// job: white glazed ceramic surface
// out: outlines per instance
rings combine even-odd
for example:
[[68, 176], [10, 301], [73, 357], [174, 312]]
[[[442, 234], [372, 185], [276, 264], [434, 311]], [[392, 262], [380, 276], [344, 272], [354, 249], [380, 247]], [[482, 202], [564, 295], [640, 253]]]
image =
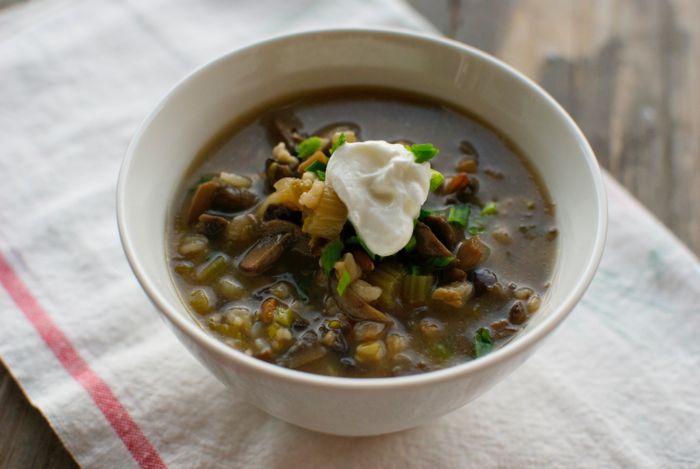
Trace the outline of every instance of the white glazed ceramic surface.
[[[585, 291], [597, 267], [603, 249], [606, 227], [606, 200], [598, 164], [584, 136], [560, 106], [539, 87], [513, 69], [482, 52], [453, 41], [412, 33], [382, 30], [337, 30], [303, 33], [269, 40], [228, 54], [189, 75], [170, 92], [144, 122], [127, 151], [118, 186], [118, 221], [123, 244], [132, 269], [164, 319], [184, 345], [237, 395], [270, 414], [291, 423], [317, 431], [345, 435], [370, 435], [397, 431], [422, 424], [458, 408], [479, 396], [525, 361], [546, 336], [566, 317]], [[432, 96], [473, 112], [516, 142], [541, 174], [557, 206], [560, 250], [550, 290], [541, 309], [514, 341], [485, 357], [451, 368], [415, 376], [373, 379], [332, 378], [294, 371], [254, 359], [227, 346], [200, 329], [188, 315], [171, 280], [165, 255], [165, 233], [168, 211], [178, 185], [195, 154], [222, 127], [244, 113], [283, 95], [304, 91], [345, 85], [369, 85], [393, 87]]]

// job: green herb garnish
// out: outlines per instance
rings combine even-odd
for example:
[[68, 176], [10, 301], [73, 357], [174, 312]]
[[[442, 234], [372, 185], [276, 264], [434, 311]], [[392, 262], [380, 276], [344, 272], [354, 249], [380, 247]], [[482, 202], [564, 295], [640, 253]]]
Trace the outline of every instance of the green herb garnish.
[[409, 266], [409, 274], [412, 275], [419, 275], [420, 273], [420, 269], [418, 265], [412, 264], [410, 265]]
[[417, 242], [416, 238], [413, 234], [404, 248], [405, 251], [410, 253], [411, 252], [415, 249]]
[[478, 213], [475, 217], [473, 213], [472, 213], [469, 220], [469, 225], [467, 231], [471, 236], [477, 235], [485, 231], [486, 227], [486, 220]]
[[420, 220], [432, 215], [437, 214], [439, 214], [443, 211], [440, 209], [426, 208], [424, 207], [420, 209], [420, 211], [418, 219]]
[[442, 257], [433, 257], [428, 260], [429, 264], [435, 267], [446, 267], [451, 264], [454, 260], [455, 258], [452, 256], [446, 256]]
[[483, 216], [496, 215], [498, 212], [498, 210], [495, 202], [491, 201], [484, 205], [484, 206], [481, 211], [481, 215]]
[[416, 163], [423, 163], [429, 161], [439, 153], [439, 150], [429, 143], [423, 144], [414, 144], [407, 148], [414, 154]]
[[327, 166], [320, 161], [316, 160], [311, 163], [305, 170], [305, 172], [309, 172], [324, 171], [326, 167]]
[[441, 187], [443, 183], [445, 178], [443, 174], [438, 171], [434, 169], [431, 169], [430, 188], [431, 192], [436, 190]]
[[337, 288], [337, 292], [340, 296], [344, 296], [343, 295], [348, 286], [351, 282], [351, 278], [349, 273], [347, 271], [343, 271], [343, 272], [338, 282]]
[[481, 328], [476, 331], [475, 338], [475, 349], [476, 357], [480, 357], [487, 354], [492, 351], [493, 345], [493, 340], [489, 330], [485, 328]]
[[341, 254], [343, 248], [343, 244], [341, 240], [337, 238], [332, 241], [325, 247], [323, 251], [320, 259], [322, 268], [327, 275], [331, 272], [333, 268], [335, 263], [340, 260]]
[[341, 133], [338, 138], [337, 142], [333, 143], [330, 152], [332, 154], [341, 146], [346, 143], [346, 138], [344, 133]]
[[376, 255], [369, 249], [362, 238], [357, 235], [347, 238], [346, 242], [349, 244], [359, 244], [365, 251], [372, 260], [374, 260]]
[[200, 185], [210, 181], [215, 177], [212, 175], [203, 175], [199, 177], [199, 178], [193, 185], [188, 188], [188, 192], [191, 193], [195, 191]]
[[326, 177], [326, 175], [325, 171], [321, 170], [316, 170], [315, 173], [319, 180], [321, 181], [325, 181]]
[[322, 139], [317, 136], [313, 136], [304, 140], [297, 145], [296, 148], [297, 157], [303, 160], [307, 158], [320, 149], [322, 143]]
[[464, 227], [468, 226], [469, 222], [470, 210], [471, 212], [470, 206], [466, 205], [454, 205], [450, 207], [448, 215], [448, 222], [458, 224]]

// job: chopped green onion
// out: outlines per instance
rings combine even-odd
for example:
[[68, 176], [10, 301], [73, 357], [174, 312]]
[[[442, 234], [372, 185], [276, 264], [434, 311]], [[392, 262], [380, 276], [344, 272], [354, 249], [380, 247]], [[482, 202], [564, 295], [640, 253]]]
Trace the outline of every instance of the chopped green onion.
[[330, 152], [332, 154], [341, 146], [346, 143], [346, 140], [345, 133], [341, 133], [338, 138], [337, 142], [333, 143]]
[[429, 143], [423, 144], [414, 144], [409, 147], [409, 150], [414, 154], [416, 163], [423, 163], [429, 161], [439, 153], [439, 150]]
[[374, 260], [376, 255], [369, 249], [362, 238], [357, 235], [347, 238], [346, 242], [350, 244], [359, 244], [365, 251], [372, 260]]
[[325, 247], [323, 251], [320, 259], [322, 267], [324, 271], [327, 275], [331, 272], [333, 268], [335, 263], [340, 260], [341, 252], [343, 248], [343, 244], [341, 240], [337, 238], [332, 241]]
[[430, 191], [434, 191], [441, 187], [443, 183], [445, 178], [443, 174], [438, 171], [434, 169], [431, 169], [430, 187]]
[[492, 351], [493, 345], [493, 340], [490, 333], [488, 329], [484, 328], [481, 328], [476, 331], [475, 338], [475, 349], [476, 357], [480, 357], [487, 354]]
[[316, 160], [311, 163], [305, 170], [305, 172], [312, 171], [310, 172], [315, 172], [321, 170], [321, 171], [325, 170], [326, 166], [325, 164], [324, 164], [320, 161]]
[[338, 282], [337, 289], [337, 293], [342, 297], [346, 289], [351, 282], [351, 278], [349, 273], [347, 271], [343, 271], [343, 272]]
[[448, 215], [448, 223], [456, 223], [464, 227], [468, 226], [470, 211], [470, 207], [467, 205], [454, 205], [450, 207]]
[[431, 215], [438, 214], [443, 210], [439, 209], [427, 208], [424, 207], [420, 209], [420, 211], [418, 219], [423, 219]]
[[446, 267], [451, 264], [454, 260], [455, 258], [452, 256], [446, 256], [442, 257], [434, 257], [429, 259], [430, 266], [431, 265], [435, 267]]
[[481, 215], [486, 216], [490, 215], [494, 215], [498, 213], [498, 210], [495, 202], [491, 201], [492, 202], [489, 202], [485, 205], [484, 206], [481, 211]]
[[409, 241], [404, 248], [405, 251], [410, 253], [411, 252], [415, 249], [417, 243], [416, 236], [412, 235]]
[[326, 175], [325, 171], [321, 170], [316, 170], [315, 173], [319, 180], [321, 181], [325, 181], [326, 177]]
[[475, 217], [473, 213], [472, 213], [469, 220], [469, 225], [467, 230], [469, 234], [473, 236], [481, 233], [485, 231], [486, 220], [478, 213]]
[[317, 136], [313, 136], [306, 139], [299, 143], [296, 147], [297, 157], [303, 160], [307, 158], [320, 149], [322, 143], [322, 139]]
[[420, 269], [418, 265], [412, 264], [409, 267], [409, 271], [410, 275], [419, 275], [420, 271]]

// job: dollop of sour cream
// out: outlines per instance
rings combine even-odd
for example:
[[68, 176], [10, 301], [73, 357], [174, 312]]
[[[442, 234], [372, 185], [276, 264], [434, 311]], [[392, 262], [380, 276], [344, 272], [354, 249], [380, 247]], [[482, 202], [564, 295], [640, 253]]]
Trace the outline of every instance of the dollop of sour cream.
[[335, 151], [329, 161], [326, 171], [326, 182], [331, 185], [348, 210], [349, 219], [368, 248], [377, 255], [388, 256], [396, 253], [408, 243], [413, 233], [414, 223], [429, 193], [431, 171], [429, 163], [416, 163], [413, 153], [400, 144], [392, 144], [385, 141], [365, 141], [344, 144]]

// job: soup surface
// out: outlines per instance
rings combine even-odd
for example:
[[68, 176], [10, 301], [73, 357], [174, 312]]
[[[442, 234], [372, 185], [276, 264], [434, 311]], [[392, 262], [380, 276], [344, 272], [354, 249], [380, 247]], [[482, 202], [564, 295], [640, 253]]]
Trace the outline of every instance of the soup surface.
[[[203, 149], [183, 182], [168, 232], [168, 255], [176, 285], [198, 324], [227, 344], [250, 355], [285, 367], [333, 376], [364, 377], [397, 376], [445, 368], [484, 355], [513, 335], [538, 310], [549, 283], [557, 248], [553, 205], [534, 170], [512, 144], [485, 124], [460, 111], [433, 100], [382, 89], [332, 89], [283, 100], [231, 125]], [[417, 156], [427, 154], [432, 170], [430, 192], [415, 220], [412, 239], [397, 253], [383, 258], [373, 254], [347, 217], [347, 209], [325, 177], [329, 157], [343, 145], [376, 140], [403, 144]]]

